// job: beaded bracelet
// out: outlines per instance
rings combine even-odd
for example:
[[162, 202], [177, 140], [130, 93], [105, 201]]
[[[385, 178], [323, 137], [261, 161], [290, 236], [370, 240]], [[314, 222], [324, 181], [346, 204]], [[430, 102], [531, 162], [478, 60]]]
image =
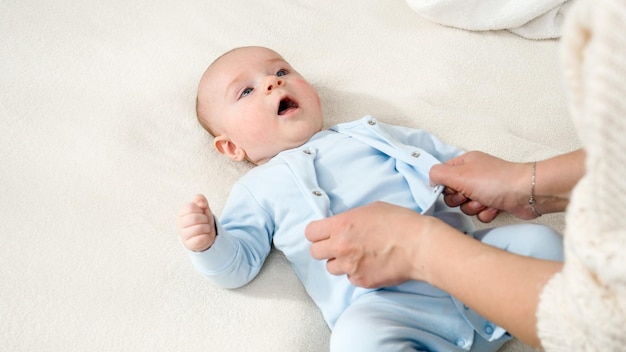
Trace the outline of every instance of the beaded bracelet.
[[535, 161], [532, 166], [531, 188], [531, 189], [529, 198], [528, 203], [536, 217], [540, 217], [541, 215], [536, 209], [536, 201], [534, 196], [536, 180], [536, 168], [537, 162]]

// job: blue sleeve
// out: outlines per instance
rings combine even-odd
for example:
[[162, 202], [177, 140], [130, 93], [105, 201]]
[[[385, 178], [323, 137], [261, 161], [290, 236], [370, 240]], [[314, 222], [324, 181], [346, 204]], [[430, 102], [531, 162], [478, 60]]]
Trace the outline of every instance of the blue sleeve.
[[243, 286], [252, 280], [259, 272], [271, 249], [272, 237], [274, 230], [274, 223], [270, 215], [262, 208], [248, 189], [241, 185], [236, 184], [231, 192], [220, 220], [216, 219], [217, 235], [215, 242], [210, 248], [202, 252], [190, 252], [192, 263], [197, 270], [215, 284], [224, 288], [237, 288]]

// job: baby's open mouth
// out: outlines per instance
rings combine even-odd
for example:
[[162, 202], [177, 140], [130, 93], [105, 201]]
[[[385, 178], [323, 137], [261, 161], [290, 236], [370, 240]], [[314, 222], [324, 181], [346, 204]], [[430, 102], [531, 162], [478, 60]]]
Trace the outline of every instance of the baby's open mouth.
[[298, 108], [298, 104], [294, 101], [291, 99], [287, 97], [285, 97], [280, 101], [278, 109], [278, 115], [282, 115], [294, 109]]

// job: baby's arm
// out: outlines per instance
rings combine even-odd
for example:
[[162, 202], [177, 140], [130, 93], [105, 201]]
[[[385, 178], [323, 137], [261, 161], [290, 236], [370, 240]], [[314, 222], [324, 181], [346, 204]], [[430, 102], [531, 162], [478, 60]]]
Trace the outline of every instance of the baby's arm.
[[202, 195], [196, 195], [193, 201], [184, 205], [179, 211], [176, 222], [178, 231], [181, 239], [185, 247], [190, 250], [196, 252], [201, 252], [206, 250], [213, 245], [217, 233], [214, 220], [213, 215], [208, 205], [207, 199]]
[[219, 219], [213, 216], [204, 197], [200, 195], [195, 198], [193, 202], [187, 204], [182, 207], [177, 218], [177, 225], [179, 234], [184, 245], [189, 251], [190, 258], [196, 270], [216, 285], [223, 288], [237, 288], [243, 286], [252, 280], [259, 272], [267, 256], [271, 252], [272, 236], [274, 227], [271, 215], [259, 204], [246, 187], [242, 187], [236, 183], [223, 209], [223, 213]]

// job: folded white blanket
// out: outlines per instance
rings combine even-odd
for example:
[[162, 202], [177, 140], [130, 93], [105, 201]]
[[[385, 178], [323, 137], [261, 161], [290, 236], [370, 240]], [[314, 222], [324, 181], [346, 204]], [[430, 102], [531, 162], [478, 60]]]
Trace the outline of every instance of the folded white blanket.
[[507, 1], [497, 0], [407, 0], [407, 4], [414, 10], [427, 19], [440, 24], [461, 29], [481, 31], [488, 30], [499, 30], [506, 29], [527, 39], [544, 39], [560, 37], [562, 21], [573, 0], [511, 0]]

